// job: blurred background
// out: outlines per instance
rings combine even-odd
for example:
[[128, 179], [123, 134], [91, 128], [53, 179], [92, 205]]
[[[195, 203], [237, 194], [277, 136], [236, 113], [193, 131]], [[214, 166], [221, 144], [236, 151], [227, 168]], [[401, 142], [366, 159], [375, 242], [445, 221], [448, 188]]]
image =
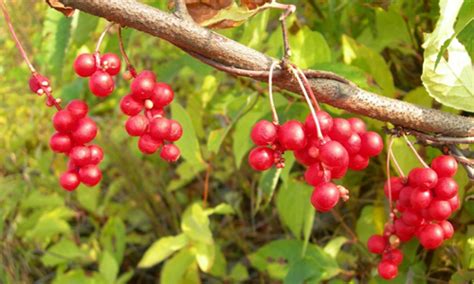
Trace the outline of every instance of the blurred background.
[[[370, 235], [382, 232], [388, 207], [383, 191], [386, 153], [373, 160], [364, 172], [350, 172], [339, 183], [350, 189], [352, 199], [336, 208], [335, 214], [316, 214], [308, 200], [312, 189], [303, 182], [303, 168], [286, 154], [286, 167], [278, 176], [274, 169], [261, 174], [251, 170], [247, 163], [247, 154], [252, 145], [249, 135], [252, 125], [261, 118], [271, 119], [267, 98], [266, 84], [227, 75], [201, 63], [163, 40], [129, 29], [124, 30], [126, 50], [137, 70], [150, 69], [157, 73], [158, 79], [171, 85], [177, 98], [167, 111], [183, 125], [185, 134], [177, 144], [182, 150], [182, 157], [176, 165], [163, 162], [158, 155], [144, 156], [138, 151], [136, 138], [129, 137], [124, 129], [126, 117], [119, 110], [119, 99], [128, 93], [130, 83], [117, 76], [115, 93], [105, 99], [99, 99], [89, 92], [86, 79], [77, 77], [72, 67], [75, 57], [82, 52], [92, 52], [107, 21], [77, 11], [73, 17], [67, 18], [41, 1], [16, 1], [6, 2], [17, 33], [38, 71], [51, 79], [55, 96], [66, 102], [78, 98], [89, 102], [91, 116], [99, 125], [99, 134], [95, 141], [104, 149], [105, 159], [101, 166], [104, 177], [100, 185], [92, 188], [81, 186], [73, 193], [62, 191], [57, 178], [66, 168], [66, 158], [51, 151], [47, 143], [54, 131], [51, 120], [55, 110], [45, 106], [44, 99], [31, 93], [28, 87], [29, 72], [14, 44], [2, 17], [0, 30], [0, 283], [303, 283], [383, 283], [376, 273], [377, 257], [367, 252], [366, 241]], [[297, 13], [289, 18], [290, 43], [293, 49], [292, 61], [301, 67], [333, 71], [378, 94], [454, 113], [460, 112], [436, 103], [426, 92], [420, 81], [423, 58], [423, 33], [432, 31], [439, 15], [438, 1], [333, 1], [310, 0], [284, 2], [297, 4]], [[456, 177], [463, 206], [451, 219], [457, 231], [454, 238], [435, 251], [424, 251], [415, 240], [404, 245], [405, 260], [394, 283], [467, 283], [474, 278], [474, 213], [473, 188], [461, 166]], [[217, 31], [248, 46], [274, 56], [281, 56], [282, 44], [277, 11], [264, 11], [238, 27]], [[298, 95], [283, 92], [275, 94], [280, 120], [305, 118], [309, 110]], [[394, 145], [394, 152], [405, 172], [418, 165], [418, 161], [399, 138]], [[112, 29], [103, 42], [101, 52], [119, 53], [117, 29]], [[438, 149], [418, 147], [427, 162], [440, 153]], [[335, 116], [348, 117], [353, 115], [324, 104], [324, 109]], [[371, 129], [380, 132], [384, 123], [364, 118]], [[140, 1], [164, 10], [168, 9], [166, 1]], [[299, 258], [303, 251], [318, 261], [304, 261]], [[207, 208], [203, 208], [203, 193], [208, 188]], [[183, 242], [183, 232], [192, 237]]]

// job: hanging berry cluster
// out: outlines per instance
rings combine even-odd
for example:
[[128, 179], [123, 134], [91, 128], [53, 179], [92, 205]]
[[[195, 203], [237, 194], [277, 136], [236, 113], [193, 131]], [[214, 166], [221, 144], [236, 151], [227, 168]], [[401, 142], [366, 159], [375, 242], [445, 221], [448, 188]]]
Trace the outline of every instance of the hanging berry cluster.
[[367, 243], [370, 252], [383, 255], [378, 267], [379, 275], [386, 279], [394, 279], [398, 272], [397, 266], [401, 263], [403, 255], [397, 248], [400, 242], [406, 242], [416, 237], [424, 248], [429, 250], [437, 248], [442, 245], [443, 241], [451, 238], [454, 233], [453, 225], [447, 220], [460, 206], [457, 182], [453, 179], [458, 167], [456, 160], [452, 156], [442, 155], [432, 160], [431, 167], [415, 168], [410, 171], [408, 178], [402, 177], [391, 177], [384, 186], [385, 196], [394, 202], [396, 208], [392, 214], [392, 222], [387, 224], [383, 236], [379, 235], [372, 236]]
[[[174, 93], [170, 86], [161, 82], [156, 82], [156, 76], [152, 71], [144, 70], [132, 80], [130, 88], [131, 93], [123, 97], [120, 104], [121, 109], [124, 114], [130, 116], [125, 124], [126, 130], [130, 136], [139, 136], [138, 147], [143, 154], [153, 154], [161, 147], [160, 157], [167, 162], [174, 162], [178, 160], [180, 156], [180, 149], [172, 143], [180, 139], [183, 133], [182, 127], [178, 121], [171, 119], [165, 117], [164, 107], [168, 106], [174, 100]], [[140, 114], [143, 110], [144, 114]]]

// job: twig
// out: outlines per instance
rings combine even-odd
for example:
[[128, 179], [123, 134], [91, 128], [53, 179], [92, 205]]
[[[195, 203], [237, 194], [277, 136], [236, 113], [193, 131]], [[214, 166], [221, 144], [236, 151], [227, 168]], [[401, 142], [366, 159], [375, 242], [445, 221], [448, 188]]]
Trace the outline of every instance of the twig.
[[96, 46], [95, 53], [98, 53], [101, 45], [106, 34], [115, 23], [113, 22], [109, 22], [101, 34], [97, 42]]
[[355, 243], [356, 243], [358, 239], [356, 235], [350, 227], [346, 224], [344, 220], [338, 212], [333, 209], [332, 208], [331, 213], [339, 222], [344, 229], [348, 232], [352, 239], [352, 242]]
[[127, 65], [126, 68], [134, 78], [135, 77], [137, 76], [137, 73], [134, 67], [131, 63], [129, 58], [125, 50], [122, 35], [122, 27], [120, 26], [118, 31], [119, 45], [121, 53]]
[[465, 157], [465, 156], [460, 149], [459, 149], [454, 145], [449, 145], [449, 150], [451, 154], [457, 161], [461, 163], [465, 169], [470, 180], [474, 180], [474, 161]]
[[268, 90], [270, 103], [273, 119], [273, 123], [277, 125], [279, 124], [279, 120], [277, 112], [275, 106], [273, 96], [273, 92], [272, 88], [273, 84], [273, 70], [278, 63], [276, 61], [271, 64], [268, 80]]
[[189, 13], [187, 9], [186, 2], [185, 0], [174, 0], [175, 6], [175, 12], [174, 14], [180, 18], [187, 21], [193, 21], [193, 20]]
[[438, 145], [461, 144], [474, 144], [474, 137], [453, 137], [436, 135], [432, 135], [415, 130], [407, 128], [401, 127], [396, 127], [391, 129], [387, 129], [387, 133], [398, 135], [396, 136], [401, 136], [401, 132], [410, 135], [415, 136], [417, 140], [425, 145]]
[[279, 20], [281, 24], [283, 40], [284, 50], [284, 54], [282, 58], [282, 67], [285, 67], [289, 58], [290, 56], [291, 58], [291, 49], [289, 43], [287, 30], [286, 23], [286, 18], [291, 14], [295, 12], [296, 8], [296, 6], [291, 4], [285, 4], [279, 3], [273, 0], [270, 6], [273, 8], [285, 10], [281, 15], [279, 18]]

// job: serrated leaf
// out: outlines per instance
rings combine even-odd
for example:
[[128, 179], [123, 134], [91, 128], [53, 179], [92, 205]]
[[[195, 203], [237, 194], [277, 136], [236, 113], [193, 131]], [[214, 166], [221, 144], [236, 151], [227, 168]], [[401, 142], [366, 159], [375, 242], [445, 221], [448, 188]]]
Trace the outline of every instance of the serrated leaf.
[[187, 245], [189, 241], [188, 237], [184, 234], [180, 234], [176, 236], [166, 237], [161, 238], [153, 243], [147, 250], [138, 264], [138, 267], [145, 268], [153, 266], [159, 263], [167, 258], [175, 252]]

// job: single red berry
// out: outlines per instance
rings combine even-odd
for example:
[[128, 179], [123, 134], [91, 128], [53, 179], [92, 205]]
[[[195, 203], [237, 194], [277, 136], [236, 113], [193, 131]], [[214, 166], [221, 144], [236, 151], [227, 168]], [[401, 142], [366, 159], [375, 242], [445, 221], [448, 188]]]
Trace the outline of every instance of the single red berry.
[[174, 162], [178, 160], [180, 156], [181, 153], [178, 147], [173, 144], [167, 144], [163, 146], [161, 150], [160, 157], [164, 160], [168, 162]]
[[413, 187], [418, 188], [421, 190], [427, 190], [435, 187], [438, 181], [438, 177], [435, 171], [430, 168], [415, 168], [410, 171], [410, 172], [408, 176], [408, 183]]
[[142, 73], [141, 73], [132, 81], [131, 86], [131, 93], [134, 98], [138, 100], [142, 100], [150, 98], [153, 92], [155, 85], [155, 80], [150, 76], [146, 75], [142, 75]]
[[347, 167], [349, 162], [349, 156], [346, 150], [339, 142], [335, 141], [329, 141], [320, 147], [319, 158], [323, 164], [329, 168], [334, 168]]
[[144, 106], [142, 101], [137, 100], [130, 94], [123, 97], [120, 102], [120, 107], [123, 113], [127, 115], [132, 116], [139, 114], [142, 110]]
[[420, 215], [418, 211], [411, 209], [406, 209], [401, 216], [401, 220], [404, 221], [402, 222], [409, 226], [417, 226], [421, 225], [422, 221], [423, 221], [423, 217], [421, 216]]
[[150, 135], [155, 139], [158, 140], [164, 140], [167, 136], [170, 131], [171, 127], [171, 123], [170, 122], [167, 118], [161, 117], [160, 118], [156, 118], [150, 121], [149, 130]]
[[349, 163], [348, 165], [349, 169], [353, 170], [358, 171], [365, 169], [369, 164], [369, 157], [364, 156], [359, 154], [355, 154], [357, 155], [351, 156], [349, 158]]
[[56, 133], [51, 136], [49, 143], [50, 147], [54, 152], [63, 153], [67, 153], [71, 150], [73, 143], [70, 136], [68, 134], [55, 132]]
[[125, 124], [125, 126], [127, 133], [131, 136], [139, 136], [143, 135], [146, 131], [149, 123], [149, 121], [144, 115], [138, 114], [140, 115], [133, 116], [129, 118], [128, 119]]
[[66, 133], [71, 131], [75, 126], [77, 121], [71, 113], [67, 110], [58, 110], [53, 117], [53, 124], [55, 129], [59, 132]]
[[429, 215], [432, 220], [441, 221], [448, 219], [452, 212], [451, 206], [449, 202], [444, 200], [433, 200], [429, 206], [428, 209]]
[[438, 177], [451, 177], [455, 175], [457, 170], [458, 165], [456, 160], [451, 156], [447, 155], [442, 155], [437, 157], [432, 160], [431, 167], [438, 175]]
[[68, 191], [72, 191], [76, 189], [79, 186], [80, 182], [78, 174], [72, 171], [67, 171], [61, 175], [59, 180], [60, 184], [64, 189]]
[[325, 212], [329, 211], [336, 206], [340, 198], [340, 192], [338, 188], [333, 183], [329, 182], [327, 183], [323, 183], [315, 186], [311, 197], [311, 203], [315, 209], [321, 212]]
[[339, 179], [343, 177], [344, 177], [347, 172], [348, 168], [347, 164], [346, 166], [337, 167], [333, 168], [330, 169], [331, 174], [331, 178], [334, 179]]
[[92, 165], [92, 164], [80, 168], [79, 171], [79, 177], [81, 182], [88, 186], [93, 186], [97, 185], [100, 181], [102, 177], [102, 173], [98, 167], [97, 165]]
[[[327, 112], [323, 111], [317, 111], [316, 114], [322, 134], [325, 135], [329, 133], [333, 126], [333, 119]], [[316, 126], [315, 122], [311, 113], [306, 117], [306, 118], [304, 126], [306, 135], [310, 137], [317, 137], [317, 133]]]
[[39, 74], [35, 74], [37, 75], [32, 75], [29, 80], [29, 86], [31, 91], [36, 94], [41, 95], [44, 93], [38, 93], [38, 92], [40, 89], [49, 87], [50, 85], [49, 79]]
[[76, 146], [74, 147], [73, 147], [69, 155], [69, 156], [73, 163], [79, 167], [81, 167], [87, 165], [91, 162], [91, 152], [88, 146]]
[[88, 77], [92, 75], [96, 70], [96, 62], [95, 58], [93, 54], [92, 54], [85, 53], [81, 54], [75, 59], [73, 67], [77, 75], [81, 77]]
[[102, 148], [97, 145], [91, 145], [89, 146], [90, 154], [90, 158], [91, 156], [90, 163], [93, 164], [98, 164], [103, 160], [104, 154]]
[[170, 123], [170, 129], [166, 137], [165, 136], [165, 140], [172, 142], [179, 140], [183, 134], [183, 130], [181, 125], [178, 121], [170, 119], [169, 121]]
[[298, 162], [304, 165], [309, 166], [317, 162], [319, 162], [318, 155], [319, 157], [319, 148], [321, 145], [320, 141], [313, 137], [310, 137], [307, 144], [304, 149], [297, 150], [293, 152], [295, 157]]
[[152, 136], [148, 134], [144, 134], [139, 138], [138, 143], [138, 147], [141, 152], [145, 154], [152, 154], [156, 152], [161, 146], [163, 144], [162, 141], [156, 140], [151, 137]]
[[404, 223], [401, 219], [397, 219], [394, 223], [394, 227], [396, 235], [399, 237], [400, 241], [404, 242], [410, 240], [414, 235], [416, 231], [417, 227], [413, 226], [410, 226]]
[[378, 272], [381, 277], [387, 280], [389, 280], [393, 279], [397, 276], [398, 272], [398, 266], [393, 263], [389, 261], [381, 261], [378, 266]]
[[159, 117], [161, 117], [165, 116], [165, 111], [163, 109], [159, 108], [157, 109], [145, 110], [145, 114], [151, 119]]
[[449, 177], [444, 177], [439, 179], [437, 184], [434, 190], [436, 197], [440, 199], [449, 199], [455, 196], [458, 192], [458, 185], [455, 180]]
[[365, 133], [361, 134], [361, 148], [359, 153], [366, 156], [372, 157], [376, 156], [382, 152], [384, 146], [382, 138], [379, 134], [375, 132], [370, 131]]
[[413, 209], [423, 209], [428, 207], [433, 199], [432, 194], [430, 190], [423, 191], [417, 188], [418, 189], [413, 190], [413, 191], [410, 198], [410, 203]]
[[390, 182], [391, 196], [392, 200], [398, 200], [400, 192], [405, 185], [406, 182], [405, 182], [404, 178], [398, 177], [391, 177], [390, 180], [387, 180], [384, 185], [384, 192], [387, 198], [389, 198], [389, 184]]
[[157, 78], [155, 73], [152, 71], [148, 70], [144, 70], [140, 72], [137, 77], [147, 78], [155, 82], [156, 82]]
[[276, 125], [269, 121], [265, 120], [259, 120], [253, 127], [251, 133], [251, 138], [254, 143], [259, 146], [264, 146], [273, 144], [277, 138], [278, 131]]
[[150, 98], [155, 106], [159, 108], [162, 108], [168, 105], [173, 101], [174, 97], [174, 93], [172, 89], [168, 84], [159, 82], [155, 84]]
[[267, 170], [273, 166], [275, 160], [274, 156], [275, 152], [271, 149], [266, 147], [261, 146], [253, 149], [251, 151], [248, 158], [248, 161], [250, 165], [254, 170], [261, 171]]
[[403, 260], [403, 253], [398, 249], [390, 249], [388, 252], [384, 253], [382, 257], [382, 261], [388, 261], [396, 265], [397, 266], [401, 264]]
[[334, 118], [333, 121], [333, 126], [329, 133], [329, 136], [333, 139], [340, 142], [346, 140], [353, 134], [350, 123], [345, 119], [341, 118]]
[[349, 155], [353, 155], [357, 154], [360, 150], [361, 146], [361, 140], [360, 136], [356, 133], [352, 133], [350, 137], [347, 139], [340, 142], [345, 148], [347, 151]]
[[459, 210], [460, 204], [459, 196], [457, 193], [455, 196], [448, 200], [448, 201], [450, 204], [453, 212], [457, 210], [458, 208]]
[[66, 110], [70, 112], [70, 113], [75, 119], [79, 119], [83, 118], [87, 115], [88, 111], [88, 105], [84, 102], [78, 99], [70, 101], [66, 107]]
[[91, 141], [96, 137], [97, 133], [97, 127], [94, 121], [88, 117], [84, 117], [78, 121], [76, 128], [72, 131], [71, 136], [75, 144], [81, 145], [87, 143]]
[[449, 221], [445, 220], [440, 222], [439, 223], [443, 231], [444, 240], [450, 239], [454, 234], [454, 230], [453, 226]]
[[90, 77], [89, 82], [89, 87], [92, 93], [97, 96], [100, 97], [105, 97], [109, 95], [113, 92], [115, 85], [114, 81], [110, 75], [106, 72], [98, 70]]
[[354, 117], [347, 119], [351, 126], [351, 130], [356, 133], [361, 135], [362, 134], [366, 132], [366, 126], [365, 122], [361, 119], [356, 117]]
[[121, 64], [120, 58], [115, 54], [113, 53], [105, 53], [101, 58], [101, 66], [109, 75], [114, 76], [118, 74], [120, 72]]
[[410, 187], [409, 186], [405, 186], [400, 190], [398, 202], [402, 207], [406, 208], [410, 208], [411, 206], [411, 196], [414, 190]]
[[440, 246], [442, 243], [444, 239], [444, 232], [441, 226], [437, 224], [428, 224], [423, 227], [420, 232], [418, 237], [421, 244], [425, 249], [434, 249]]
[[304, 174], [305, 181], [310, 185], [314, 186], [331, 181], [331, 173], [330, 171], [323, 168], [319, 163], [316, 163], [308, 167]]
[[278, 141], [285, 149], [294, 151], [302, 149], [305, 147], [307, 142], [303, 126], [301, 123], [295, 120], [291, 120], [284, 123], [278, 130]]
[[382, 254], [385, 250], [387, 247], [388, 243], [386, 239], [383, 236], [379, 235], [373, 235], [368, 239], [367, 244], [368, 249], [371, 253], [378, 254]]

